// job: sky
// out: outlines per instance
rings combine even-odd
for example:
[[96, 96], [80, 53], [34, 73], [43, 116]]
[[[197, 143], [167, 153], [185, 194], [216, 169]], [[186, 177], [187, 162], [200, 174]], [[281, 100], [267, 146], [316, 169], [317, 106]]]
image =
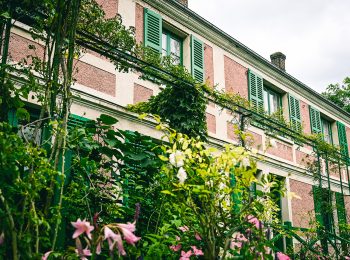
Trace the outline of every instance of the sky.
[[266, 59], [270, 60], [270, 54], [279, 51], [286, 55], [286, 71], [291, 75], [318, 92], [323, 92], [330, 83], [341, 83], [345, 77], [350, 76], [350, 0], [189, 0], [189, 8], [239, 41]]

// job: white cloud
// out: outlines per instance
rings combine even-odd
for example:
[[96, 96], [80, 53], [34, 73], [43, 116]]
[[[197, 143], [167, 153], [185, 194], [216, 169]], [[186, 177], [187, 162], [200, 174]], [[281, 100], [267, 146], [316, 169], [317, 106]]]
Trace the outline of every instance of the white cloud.
[[346, 76], [350, 76], [350, 16], [348, 12], [350, 8], [350, 1], [344, 0], [335, 0], [331, 1], [325, 0], [246, 0], [189, 0], [189, 7], [200, 15], [262, 56], [269, 60], [269, 55], [274, 52], [280, 51], [287, 55], [286, 66], [287, 72], [318, 92], [324, 91], [328, 84], [341, 82]]

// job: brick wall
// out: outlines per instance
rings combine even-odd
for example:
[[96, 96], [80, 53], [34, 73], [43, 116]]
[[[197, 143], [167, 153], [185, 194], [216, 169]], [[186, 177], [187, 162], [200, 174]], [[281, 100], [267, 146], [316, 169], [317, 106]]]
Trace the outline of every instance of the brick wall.
[[212, 47], [206, 44], [205, 43], [204, 52], [204, 58], [205, 76], [206, 82], [208, 83], [210, 87], [213, 87], [214, 85], [214, 76], [213, 57], [213, 51]]
[[144, 36], [144, 8], [140, 4], [136, 3], [136, 7], [135, 14], [136, 12], [135, 29], [135, 35], [136, 41], [137, 43], [142, 42], [143, 42]]
[[347, 140], [348, 146], [349, 154], [350, 156], [350, 128], [349, 127], [345, 127], [346, 131]]
[[301, 200], [297, 199], [292, 199], [291, 203], [292, 207], [292, 214], [293, 226], [306, 228], [310, 227], [309, 222], [310, 218], [314, 220], [315, 215], [314, 210], [314, 205], [312, 191], [312, 185], [307, 184], [302, 182], [290, 179], [290, 191], [295, 193], [302, 198]]
[[347, 223], [350, 224], [350, 196], [344, 196], [345, 207], [347, 216]]
[[153, 90], [145, 87], [138, 84], [134, 83], [134, 95], [133, 100], [134, 104], [138, 103], [139, 102], [147, 101], [153, 94]]
[[309, 134], [311, 134], [310, 118], [309, 111], [309, 105], [305, 103], [306, 102], [300, 100], [301, 116], [302, 122], [304, 133]]
[[306, 153], [302, 152], [298, 150], [296, 150], [296, 161], [299, 165], [307, 168], [309, 165], [314, 163], [316, 159], [316, 158]]
[[206, 119], [208, 131], [215, 134], [216, 132], [216, 117], [213, 115], [209, 113], [206, 113]]
[[105, 13], [105, 18], [107, 19], [115, 17], [118, 11], [118, 0], [95, 0], [101, 7]]
[[225, 84], [225, 91], [228, 93], [236, 93], [240, 94], [243, 98], [248, 98], [248, 88], [247, 71], [249, 70], [226, 56], [224, 56], [224, 62]]
[[235, 141], [238, 141], [237, 135], [234, 132], [235, 128], [236, 129], [233, 124], [234, 123], [228, 122], [227, 123], [227, 138]]
[[277, 141], [276, 140], [277, 147], [270, 147], [267, 149], [267, 153], [271, 154], [290, 161], [293, 161], [293, 150], [291, 145], [285, 144], [281, 142]]
[[247, 132], [248, 136], [247, 141], [246, 141], [248, 146], [253, 147], [257, 149], [261, 150], [263, 149], [262, 144], [262, 135], [258, 134], [248, 130]]
[[116, 76], [113, 74], [100, 69], [96, 67], [81, 61], [74, 62], [77, 69], [76, 73], [74, 73], [73, 77], [78, 83], [93, 89], [115, 97], [116, 81]]
[[[9, 49], [9, 55], [12, 60], [18, 62], [30, 55], [40, 58], [42, 60], [44, 56], [44, 47], [35, 42], [27, 39], [19, 35], [13, 33], [12, 32], [10, 36]], [[35, 46], [35, 49], [31, 49], [30, 50], [29, 45], [31, 45]], [[26, 60], [29, 64], [31, 63], [31, 59]]]

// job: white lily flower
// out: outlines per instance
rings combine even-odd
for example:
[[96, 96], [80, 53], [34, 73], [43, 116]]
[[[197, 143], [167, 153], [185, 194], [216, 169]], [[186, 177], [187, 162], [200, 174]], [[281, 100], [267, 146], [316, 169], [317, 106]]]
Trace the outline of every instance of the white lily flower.
[[187, 178], [187, 174], [185, 170], [181, 167], [180, 168], [178, 172], [177, 177], [179, 179], [179, 183], [181, 184], [185, 184], [184, 183]]
[[173, 166], [178, 167], [182, 167], [184, 164], [184, 155], [181, 151], [177, 150], [176, 152], [175, 150], [175, 153], [170, 154], [169, 159], [169, 161]]

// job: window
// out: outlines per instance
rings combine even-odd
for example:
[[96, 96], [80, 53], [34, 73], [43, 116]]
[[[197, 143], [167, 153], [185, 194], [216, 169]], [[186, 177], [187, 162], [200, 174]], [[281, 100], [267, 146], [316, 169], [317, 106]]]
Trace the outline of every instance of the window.
[[323, 118], [321, 118], [322, 124], [322, 132], [324, 141], [330, 144], [333, 144], [332, 135], [332, 133], [331, 122], [330, 122]]
[[170, 56], [172, 59], [174, 64], [181, 65], [182, 65], [182, 40], [173, 34], [168, 31], [163, 29], [162, 36], [162, 55], [165, 56]]
[[264, 90], [263, 94], [264, 98], [264, 110], [267, 114], [271, 115], [275, 113], [281, 109], [281, 98], [280, 94], [277, 93], [268, 88], [265, 87]]
[[[174, 63], [182, 65], [183, 49], [182, 39], [188, 36], [186, 34], [179, 37], [180, 34], [174, 34], [172, 29], [169, 29], [163, 21], [161, 15], [149, 9], [145, 8], [144, 13], [145, 17], [144, 18], [144, 42], [145, 46], [150, 48], [157, 52], [161, 53], [163, 56], [170, 55], [174, 59]], [[204, 43], [199, 39], [192, 35], [191, 36], [191, 67], [192, 77], [199, 82], [204, 82], [205, 77], [204, 72]]]

